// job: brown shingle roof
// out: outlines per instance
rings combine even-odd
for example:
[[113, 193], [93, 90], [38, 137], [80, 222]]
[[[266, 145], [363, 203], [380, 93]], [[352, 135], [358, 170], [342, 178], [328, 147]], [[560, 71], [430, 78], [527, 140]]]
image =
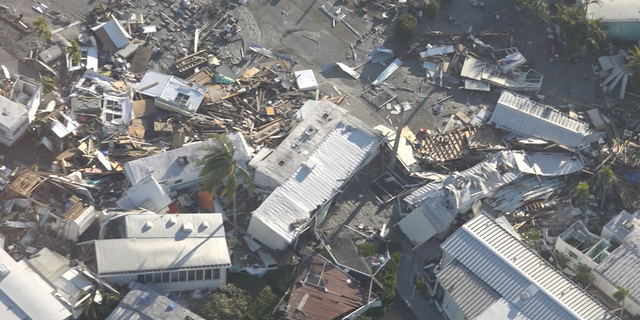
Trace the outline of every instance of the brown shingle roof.
[[[362, 306], [366, 303], [368, 296], [367, 288], [360, 287], [356, 282], [323, 257], [309, 250], [303, 249], [303, 258], [298, 269], [289, 300], [285, 319], [294, 320], [306, 319], [313, 320], [331, 320], [339, 316]], [[375, 294], [370, 297], [375, 300]]]

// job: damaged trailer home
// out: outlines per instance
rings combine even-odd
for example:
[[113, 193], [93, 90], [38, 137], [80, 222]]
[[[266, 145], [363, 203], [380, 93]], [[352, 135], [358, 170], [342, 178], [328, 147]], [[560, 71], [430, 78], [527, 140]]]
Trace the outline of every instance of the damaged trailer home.
[[263, 148], [248, 165], [255, 170], [255, 184], [258, 189], [272, 191], [265, 201], [253, 212], [247, 232], [263, 244], [273, 249], [284, 250], [296, 240], [298, 236], [310, 226], [315, 226], [324, 219], [335, 197], [355, 174], [375, 156], [382, 141], [380, 133], [349, 114], [346, 110], [328, 101], [315, 102], [314, 107], [275, 150]]
[[416, 247], [427, 241], [434, 236], [443, 236], [448, 232], [458, 216], [470, 210], [480, 201], [486, 198], [491, 198], [496, 190], [528, 175], [547, 176], [561, 176], [581, 171], [585, 167], [579, 159], [574, 160], [570, 154], [552, 153], [528, 154], [522, 151], [512, 151], [508, 150], [494, 154], [482, 162], [471, 168], [461, 172], [456, 172], [442, 180], [430, 183], [413, 191], [403, 199], [413, 210], [398, 223], [401, 230]]

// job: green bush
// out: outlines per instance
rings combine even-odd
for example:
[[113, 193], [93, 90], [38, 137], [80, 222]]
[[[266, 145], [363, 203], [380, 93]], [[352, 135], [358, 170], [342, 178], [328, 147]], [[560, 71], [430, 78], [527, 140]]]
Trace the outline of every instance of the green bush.
[[194, 308], [195, 312], [208, 319], [243, 320], [264, 320], [273, 318], [272, 313], [280, 299], [266, 283], [263, 279], [246, 274], [230, 274], [227, 285], [222, 287], [215, 293]]
[[408, 37], [412, 36], [415, 31], [417, 27], [418, 23], [416, 16], [409, 14], [403, 14], [398, 17], [398, 21], [396, 27], [396, 34], [403, 37]]
[[358, 246], [361, 252], [365, 257], [367, 256], [371, 256], [376, 255], [379, 251], [379, 247], [377, 244], [365, 242], [359, 245]]
[[297, 265], [291, 265], [287, 266], [282, 266], [277, 269], [273, 270], [269, 270], [266, 274], [264, 278], [265, 280], [271, 287], [276, 294], [282, 296], [289, 290], [294, 280], [296, 271], [297, 269]]
[[439, 9], [439, 5], [438, 3], [434, 1], [430, 1], [427, 5], [426, 3], [425, 12], [425, 14], [428, 19], [434, 19], [436, 16]]
[[381, 244], [380, 248], [388, 249], [390, 254], [390, 259], [386, 264], [383, 270], [380, 271], [376, 276], [377, 280], [384, 286], [384, 289], [380, 288], [374, 281], [374, 291], [380, 298], [382, 302], [382, 307], [376, 308], [370, 310], [371, 314], [376, 315], [383, 314], [389, 311], [393, 303], [393, 299], [396, 293], [397, 279], [397, 272], [399, 267], [402, 251], [402, 243], [398, 241], [391, 241], [386, 246]]

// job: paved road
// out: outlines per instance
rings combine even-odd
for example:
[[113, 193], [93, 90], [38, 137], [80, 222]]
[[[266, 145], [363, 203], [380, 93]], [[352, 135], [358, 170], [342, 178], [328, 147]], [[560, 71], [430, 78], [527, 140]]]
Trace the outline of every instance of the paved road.
[[398, 283], [397, 288], [397, 292], [407, 305], [417, 320], [444, 320], [440, 312], [434, 305], [430, 303], [414, 289], [414, 281], [416, 273], [422, 269], [426, 260], [434, 256], [440, 252], [438, 241], [430, 241], [421, 246], [416, 252], [411, 251], [412, 246], [407, 239], [403, 243], [403, 253], [398, 272], [397, 279]]

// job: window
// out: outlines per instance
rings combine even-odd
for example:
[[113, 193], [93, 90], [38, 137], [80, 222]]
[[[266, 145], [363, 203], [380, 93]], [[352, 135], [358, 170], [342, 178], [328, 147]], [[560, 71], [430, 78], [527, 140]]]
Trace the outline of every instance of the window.
[[153, 282], [156, 283], [161, 283], [162, 281], [162, 274], [160, 273], [155, 273], [153, 276]]
[[137, 278], [137, 282], [141, 283], [145, 283], [145, 276], [143, 275], [138, 275]]
[[166, 273], [162, 273], [162, 282], [166, 283], [170, 282], [170, 273], [168, 272], [164, 272]]
[[178, 184], [183, 182], [183, 179], [179, 179], [175, 181], [174, 184]]
[[179, 274], [179, 281], [187, 281], [187, 272], [185, 271], [180, 271]]
[[569, 250], [568, 255], [569, 253], [569, 256], [575, 259], [578, 259], [577, 253], [576, 255], [573, 251]]
[[204, 280], [211, 280], [212, 278], [212, 269], [208, 269], [204, 270]]
[[194, 281], [195, 279], [195, 274], [196, 274], [195, 270], [191, 270], [187, 272], [188, 277], [188, 281]]
[[220, 279], [220, 269], [214, 269], [213, 272], [213, 279], [216, 280]]
[[179, 272], [177, 271], [173, 271], [175, 272], [171, 272], [171, 282], [178, 282], [179, 280]]
[[151, 274], [146, 274], [145, 277], [145, 283], [153, 283], [153, 276], [155, 275]]
[[185, 94], [181, 93], [178, 93], [178, 94], [174, 101], [181, 105], [186, 106], [188, 102], [189, 98], [189, 96]]
[[196, 280], [202, 280], [204, 279], [203, 272], [204, 274], [204, 270], [196, 270]]

